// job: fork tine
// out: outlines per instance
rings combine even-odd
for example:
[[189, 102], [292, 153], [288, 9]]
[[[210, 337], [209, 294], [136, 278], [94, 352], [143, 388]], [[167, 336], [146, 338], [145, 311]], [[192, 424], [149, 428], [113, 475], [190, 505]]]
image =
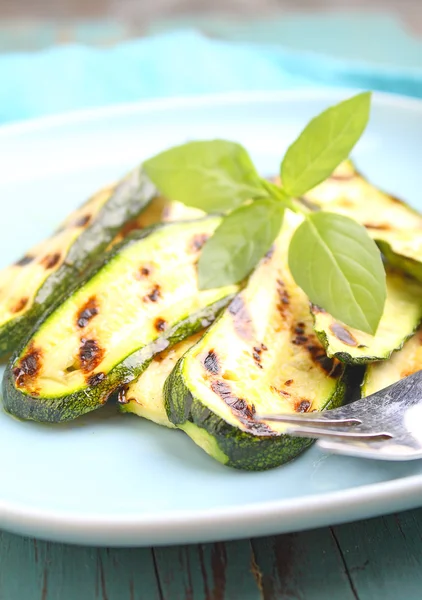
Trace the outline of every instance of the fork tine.
[[285, 423], [290, 423], [303, 425], [320, 426], [339, 426], [346, 427], [363, 424], [361, 420], [354, 418], [339, 418], [335, 419], [331, 418], [324, 418], [317, 414], [313, 413], [307, 414], [302, 413], [300, 414], [287, 414], [267, 415], [255, 414], [254, 416], [255, 420], [264, 421], [271, 421]]
[[297, 427], [288, 428], [285, 433], [297, 437], [304, 437], [306, 438], [328, 440], [335, 438], [337, 440], [345, 442], [376, 442], [391, 439], [393, 436], [386, 432], [368, 433], [356, 431], [347, 431], [328, 429], [323, 429], [318, 427], [296, 426]]

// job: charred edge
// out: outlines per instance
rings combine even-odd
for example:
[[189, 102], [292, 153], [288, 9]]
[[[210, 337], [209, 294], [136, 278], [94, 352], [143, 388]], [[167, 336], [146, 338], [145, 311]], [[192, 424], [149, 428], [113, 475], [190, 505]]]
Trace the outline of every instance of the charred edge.
[[123, 385], [118, 391], [117, 400], [119, 404], [128, 404], [129, 402], [128, 398], [127, 397], [127, 393], [129, 389], [129, 385]]
[[312, 313], [316, 314], [320, 313], [323, 314], [327, 312], [321, 307], [315, 304], [312, 304], [311, 302], [310, 306]]
[[40, 349], [36, 349], [32, 343], [31, 344], [28, 349], [28, 351], [21, 360], [18, 367], [13, 370], [14, 378], [15, 376], [15, 385], [18, 387], [26, 386], [30, 381], [35, 379], [41, 368], [41, 363], [42, 353]]
[[161, 332], [165, 331], [166, 327], [167, 329], [167, 324], [165, 320], [159, 317], [155, 319], [154, 324], [156, 331]]
[[206, 370], [211, 373], [215, 375], [219, 374], [220, 370], [220, 366], [219, 362], [218, 357], [214, 350], [210, 350], [206, 356], [203, 361], [203, 364]]
[[383, 231], [387, 231], [392, 230], [392, 229], [391, 225], [387, 224], [379, 224], [369, 223], [365, 223], [364, 226], [365, 228]]
[[277, 434], [265, 424], [257, 422], [253, 419], [256, 410], [253, 404], [250, 405], [243, 399], [233, 395], [230, 387], [226, 382], [220, 380], [211, 382], [211, 389], [216, 394], [228, 405], [235, 416], [245, 427], [250, 434], [273, 436]]
[[87, 382], [90, 387], [94, 387], [98, 385], [104, 380], [106, 376], [104, 372], [100, 372], [91, 376], [87, 379]]
[[161, 296], [161, 290], [159, 285], [155, 284], [153, 287], [151, 292], [145, 296], [144, 296], [143, 300], [146, 302], [157, 302], [158, 300]]
[[61, 258], [61, 254], [58, 252], [55, 253], [46, 255], [42, 260], [41, 262], [45, 267], [46, 269], [50, 269], [56, 266], [59, 262]]
[[79, 357], [81, 365], [81, 370], [86, 373], [88, 373], [95, 369], [100, 363], [104, 355], [104, 350], [100, 347], [95, 339], [91, 339], [81, 338], [81, 343], [79, 351]]
[[25, 308], [28, 303], [29, 299], [28, 297], [24, 297], [20, 299], [19, 299], [12, 309], [11, 313], [17, 313], [21, 311]]
[[338, 379], [342, 374], [344, 369], [343, 365], [340, 361], [336, 360], [334, 360], [334, 362], [332, 370], [328, 373], [330, 377], [334, 379]]
[[192, 239], [189, 246], [192, 251], [196, 252], [200, 251], [205, 244], [211, 235], [207, 234], [196, 234]]
[[253, 322], [248, 310], [241, 296], [236, 296], [229, 306], [228, 311], [232, 318], [235, 331], [242, 339], [249, 340], [253, 337]]
[[335, 337], [343, 343], [350, 346], [356, 347], [358, 344], [357, 340], [354, 337], [349, 330], [342, 325], [338, 324], [339, 323], [335, 323], [330, 326], [330, 330]]
[[92, 296], [85, 304], [82, 308], [77, 315], [77, 324], [79, 328], [83, 328], [87, 326], [90, 320], [98, 314], [99, 310], [97, 300], [95, 296]]
[[311, 402], [307, 400], [300, 400], [302, 401], [298, 401], [295, 405], [295, 412], [302, 413], [308, 412], [311, 406]]
[[35, 257], [29, 255], [25, 255], [19, 260], [14, 264], [17, 266], [24, 266], [33, 262]]
[[88, 225], [91, 219], [91, 215], [87, 214], [80, 217], [74, 221], [73, 226], [78, 227], [84, 227]]

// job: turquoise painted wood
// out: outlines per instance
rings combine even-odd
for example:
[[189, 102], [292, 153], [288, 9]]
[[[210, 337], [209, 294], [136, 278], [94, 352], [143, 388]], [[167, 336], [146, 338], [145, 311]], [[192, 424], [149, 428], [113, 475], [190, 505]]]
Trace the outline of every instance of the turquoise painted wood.
[[0, 532], [0, 600], [398, 600], [420, 600], [422, 596], [422, 509], [398, 515], [294, 534], [234, 542], [172, 547], [126, 549], [88, 548], [43, 542]]
[[351, 586], [341, 552], [331, 529], [326, 528], [307, 532], [297, 533], [274, 537], [252, 540], [256, 563], [259, 567], [264, 598], [282, 598], [296, 600], [325, 600], [329, 598], [345, 600], [354, 600], [355, 596]]

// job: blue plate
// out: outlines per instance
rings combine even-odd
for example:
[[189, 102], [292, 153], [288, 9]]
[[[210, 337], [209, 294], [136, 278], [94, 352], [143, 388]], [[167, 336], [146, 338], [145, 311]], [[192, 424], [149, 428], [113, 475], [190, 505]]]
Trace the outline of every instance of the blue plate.
[[[239, 472], [216, 463], [192, 443], [182, 432], [164, 429], [131, 415], [119, 416], [109, 407], [68, 424], [50, 426], [18, 421], [0, 412], [0, 451], [2, 458], [0, 485], [0, 527], [38, 537], [85, 544], [132, 545], [193, 542], [277, 533], [336, 523], [416, 506], [422, 503], [422, 462], [389, 463], [326, 455], [313, 448], [288, 465], [263, 473]], [[148, 156], [168, 146], [191, 139], [221, 137], [240, 141], [249, 149], [263, 175], [275, 174], [286, 146], [314, 114], [354, 92], [325, 90], [274, 94], [237, 95], [154, 102], [75, 114], [3, 127], [0, 132], [1, 267], [18, 258], [31, 245], [48, 235], [63, 217], [99, 187], [111, 181]], [[377, 184], [422, 209], [422, 103], [392, 96], [375, 95], [370, 125], [354, 154], [359, 168]]]

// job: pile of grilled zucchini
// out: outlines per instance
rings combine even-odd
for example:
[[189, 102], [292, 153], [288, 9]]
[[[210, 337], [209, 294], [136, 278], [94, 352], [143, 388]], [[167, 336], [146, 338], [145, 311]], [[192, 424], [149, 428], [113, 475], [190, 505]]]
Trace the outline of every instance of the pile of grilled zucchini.
[[405, 204], [375, 188], [347, 161], [326, 181], [299, 200], [316, 210], [322, 208], [350, 216], [365, 225], [386, 258], [387, 299], [383, 316], [375, 337], [349, 328], [309, 302], [290, 274], [287, 259], [288, 242], [302, 218], [287, 211], [279, 237], [243, 285], [198, 291], [197, 264], [203, 245], [219, 225], [221, 219], [161, 198], [139, 167], [118, 183], [99, 192], [64, 222], [53, 235], [0, 273], [0, 355], [13, 353], [6, 367], [3, 382], [3, 401], [6, 411], [19, 418], [43, 422], [68, 421], [104, 405], [111, 396], [118, 399], [119, 410], [146, 418], [164, 426], [181, 429], [211, 456], [226, 465], [249, 470], [268, 469], [290, 461], [312, 442], [286, 435], [283, 425], [256, 420], [255, 413], [306, 412], [335, 407], [344, 402], [354, 365], [367, 365], [361, 390], [364, 397], [422, 368], [422, 335], [418, 328], [422, 320], [422, 217]]

